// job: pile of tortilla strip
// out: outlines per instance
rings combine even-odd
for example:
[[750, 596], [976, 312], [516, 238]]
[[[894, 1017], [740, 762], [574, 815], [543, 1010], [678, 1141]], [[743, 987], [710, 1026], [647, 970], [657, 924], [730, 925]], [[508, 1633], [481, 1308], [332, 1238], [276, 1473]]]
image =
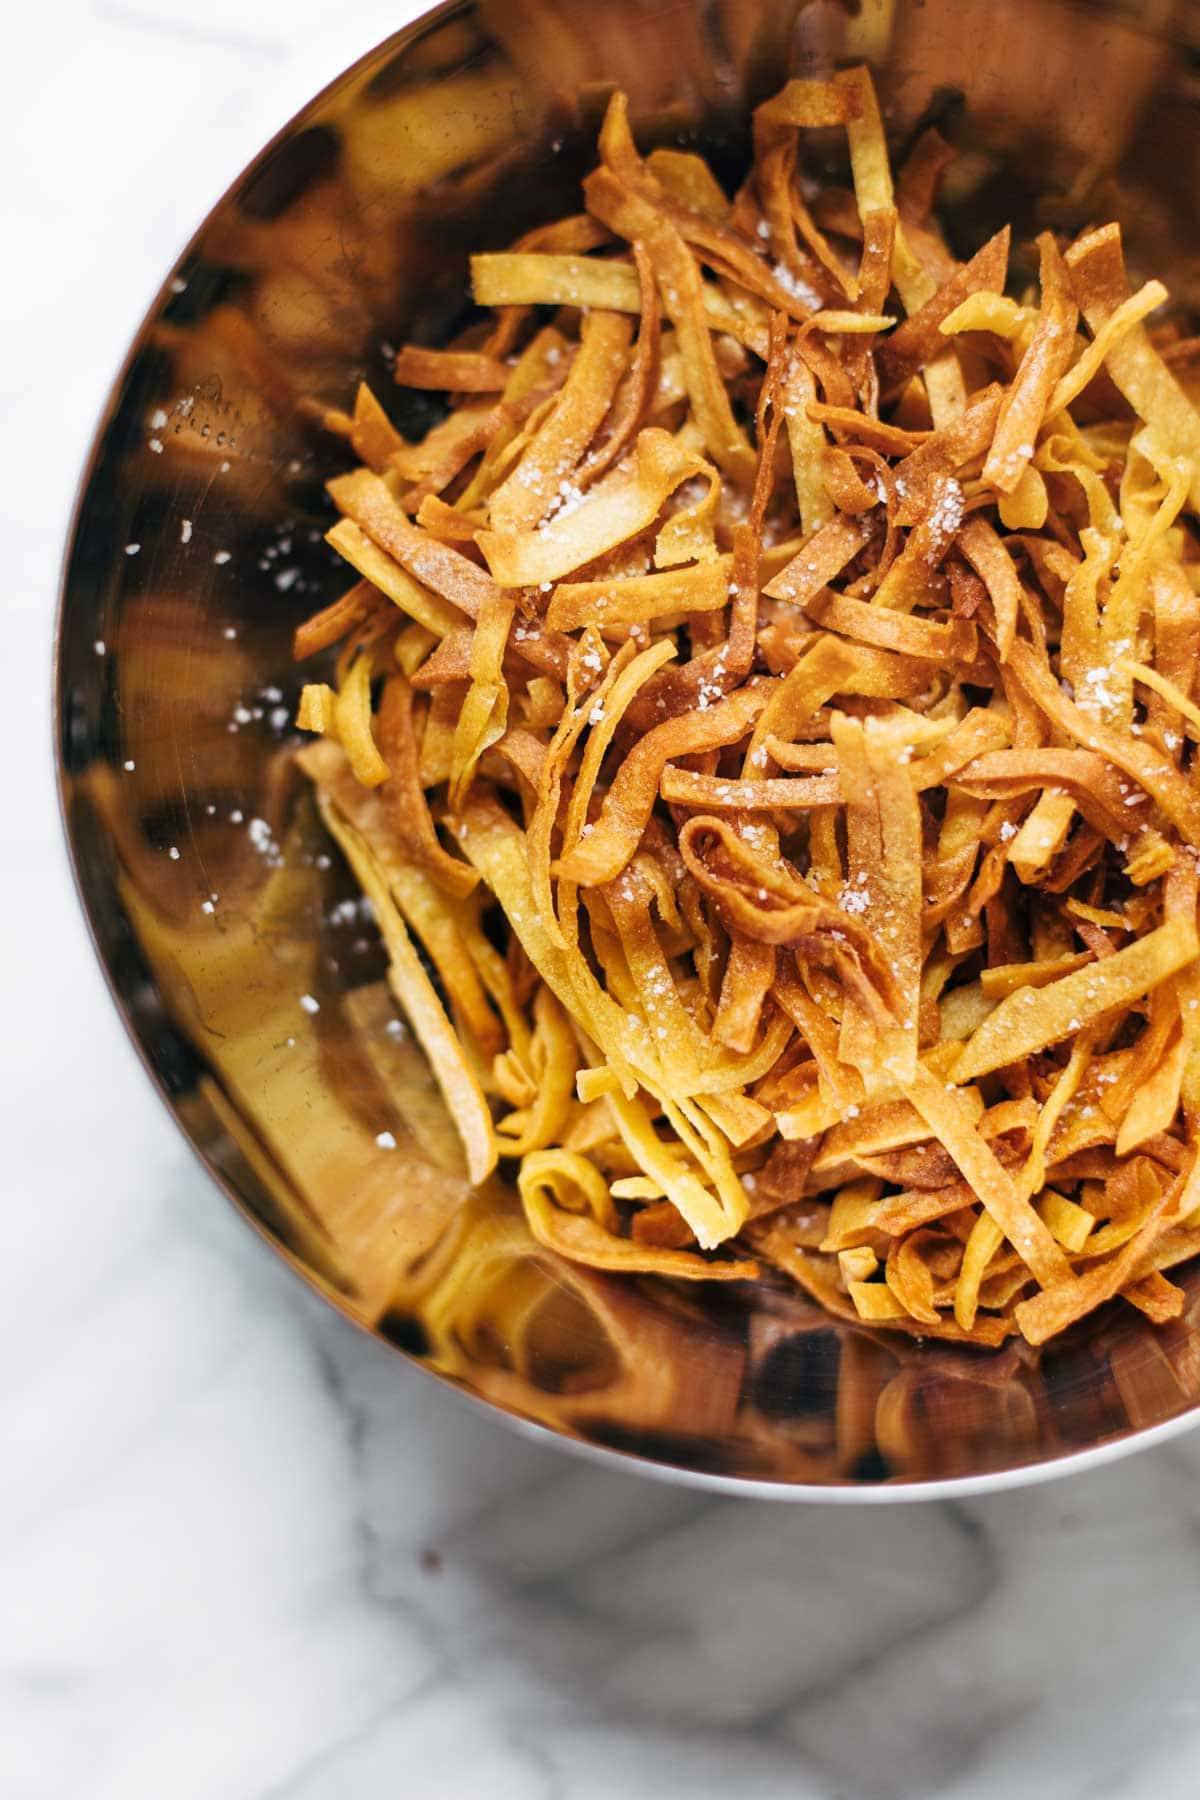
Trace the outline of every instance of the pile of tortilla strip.
[[[447, 411], [420, 442], [405, 441], [364, 386], [352, 414], [328, 414], [362, 464], [328, 484], [340, 518], [328, 538], [360, 579], [297, 632], [298, 658], [339, 646], [334, 681], [304, 688], [298, 723], [323, 738], [298, 751], [326, 824], [376, 915], [395, 993], [440, 1083], [476, 1183], [506, 1165], [537, 1242], [589, 1268], [692, 1280], [794, 1282], [833, 1314], [924, 1337], [993, 1347], [1015, 1332], [1037, 1345], [1118, 1294], [1155, 1322], [1179, 1315], [1184, 1295], [1166, 1272], [1200, 1251], [1199, 737], [1200, 417], [1183, 384], [1194, 343], [1149, 318], [1168, 296], [1157, 280], [1131, 292], [1116, 225], [1014, 247], [1003, 229], [964, 264], [951, 255], [934, 214], [951, 147], [928, 131], [894, 178], [870, 76], [855, 68], [827, 80], [794, 80], [753, 114], [754, 165], [732, 200], [695, 153], [637, 150], [623, 94], [610, 99], [581, 210], [471, 263], [476, 320], [450, 348], [404, 347], [395, 380], [447, 395]], [[814, 181], [805, 165], [807, 133], [843, 131], [852, 187]]]

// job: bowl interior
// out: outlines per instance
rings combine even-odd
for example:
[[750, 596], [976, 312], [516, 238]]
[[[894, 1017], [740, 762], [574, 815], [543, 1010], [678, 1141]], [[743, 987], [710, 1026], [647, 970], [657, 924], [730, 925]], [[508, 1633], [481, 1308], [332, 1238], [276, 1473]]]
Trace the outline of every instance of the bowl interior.
[[81, 893], [116, 999], [165, 1098], [231, 1198], [312, 1283], [361, 1324], [488, 1403], [572, 1437], [673, 1467], [805, 1493], [1011, 1475], [1184, 1418], [1200, 1399], [1200, 1280], [1190, 1278], [1185, 1316], [1159, 1331], [1119, 1304], [1043, 1354], [953, 1352], [837, 1323], [790, 1292], [681, 1294], [660, 1283], [621, 1283], [560, 1262], [534, 1245], [502, 1184], [471, 1192], [438, 1094], [385, 994], [381, 950], [289, 764], [293, 625], [349, 584], [322, 536], [332, 518], [322, 485], [344, 459], [326, 420], [365, 378], [411, 436], [433, 416], [390, 381], [391, 347], [407, 337], [436, 342], [465, 315], [467, 255], [575, 208], [608, 91], [626, 88], [642, 141], [699, 147], [728, 183], [746, 166], [748, 108], [789, 76], [870, 60], [897, 144], [932, 120], [961, 147], [946, 210], [956, 250], [970, 251], [1005, 217], [1021, 231], [1120, 217], [1135, 270], [1162, 276], [1186, 305], [1199, 285], [1197, 62], [1168, 5], [1077, 6], [1062, 0], [863, 0], [853, 8], [830, 0], [494, 1], [443, 6], [344, 73], [287, 128], [216, 207], [164, 284], [115, 385], [86, 476], [65, 572], [57, 680], [65, 812]]

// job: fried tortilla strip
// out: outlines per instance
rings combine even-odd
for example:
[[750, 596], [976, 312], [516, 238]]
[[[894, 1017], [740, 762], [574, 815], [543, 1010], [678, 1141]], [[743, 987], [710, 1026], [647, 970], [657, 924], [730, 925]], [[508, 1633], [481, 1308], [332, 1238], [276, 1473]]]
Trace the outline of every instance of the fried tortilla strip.
[[644, 624], [673, 614], [714, 612], [728, 604], [732, 560], [726, 555], [706, 563], [659, 571], [648, 575], [557, 584], [546, 612], [546, 625], [555, 631], [573, 631], [590, 624], [603, 632], [608, 627]]
[[996, 1069], [1010, 1066], [1072, 1035], [1115, 1009], [1126, 1008], [1194, 962], [1200, 952], [1195, 923], [1185, 918], [1174, 918], [1113, 954], [1100, 965], [1091, 964], [1039, 989], [1024, 988], [1003, 1000], [969, 1039], [953, 1069], [954, 1080], [961, 1084]]
[[996, 632], [996, 646], [1002, 661], [1006, 659], [1015, 636], [1021, 605], [1021, 585], [1011, 555], [993, 528], [982, 517], [974, 516], [964, 524], [956, 539], [956, 545], [986, 585], [992, 603]]
[[490, 355], [472, 351], [437, 350], [410, 344], [402, 347], [396, 358], [393, 371], [396, 384], [415, 388], [477, 393], [502, 390], [505, 386], [510, 372], [503, 362]]
[[411, 685], [401, 676], [392, 676], [385, 685], [378, 712], [378, 728], [382, 752], [391, 776], [383, 786], [382, 797], [394, 832], [431, 879], [446, 893], [461, 899], [474, 890], [479, 874], [443, 848], [437, 836], [420, 776], [419, 749], [413, 725], [413, 699]]
[[1200, 846], [1200, 799], [1191, 785], [1168, 758], [1143, 739], [1125, 735], [1095, 722], [1063, 694], [1032, 646], [1019, 639], [1013, 643], [1008, 663], [1023, 689], [1052, 723], [1081, 745], [1096, 752], [1144, 788], [1190, 844]]
[[1042, 305], [1038, 321], [1015, 376], [1001, 404], [995, 433], [983, 471], [984, 478], [1003, 494], [1013, 494], [1034, 452], [1034, 447], [1054, 391], [1073, 353], [1078, 310], [1069, 288], [1068, 275], [1051, 234], [1045, 233], [1038, 239], [1041, 262]]
[[[1193, 508], [1200, 507], [1200, 415], [1151, 342], [1144, 326], [1136, 323], [1109, 347], [1104, 363], [1110, 377], [1140, 418], [1155, 428], [1169, 453], [1187, 459], [1193, 472], [1189, 496]], [[1098, 335], [1130, 297], [1119, 225], [1112, 224], [1085, 234], [1066, 251], [1065, 260], [1074, 297], [1093, 334]]]
[[876, 951], [889, 966], [894, 984], [890, 1020], [883, 1024], [862, 993], [849, 992], [843, 1014], [839, 1050], [841, 1061], [858, 1067], [868, 1085], [885, 1077], [902, 1084], [910, 1078], [916, 1065], [921, 956], [922, 858], [919, 806], [905, 764], [903, 726], [877, 719], [853, 720], [839, 713], [833, 716], [831, 730], [839, 761], [839, 781], [846, 798], [847, 884], [841, 908], [869, 920]]
[[595, 1269], [632, 1274], [656, 1274], [689, 1281], [755, 1279], [760, 1271], [753, 1260], [717, 1260], [683, 1249], [662, 1248], [617, 1235], [612, 1226], [602, 1222], [591, 1212], [566, 1205], [562, 1190], [567, 1186], [561, 1165], [570, 1160], [569, 1182], [581, 1192], [598, 1180], [607, 1189], [593, 1163], [564, 1149], [534, 1152], [524, 1158], [518, 1177], [518, 1187], [529, 1228], [537, 1242], [569, 1260]]
[[979, 1134], [959, 1090], [932, 1075], [923, 1064], [918, 1064], [915, 1074], [905, 1085], [906, 1094], [953, 1160], [1000, 1231], [1042, 1285], [1047, 1288], [1070, 1279], [1070, 1266], [1047, 1228]]
[[1157, 1240], [1180, 1219], [1188, 1217], [1200, 1201], [1200, 1158], [1194, 1158], [1190, 1171], [1164, 1190], [1138, 1229], [1117, 1253], [1071, 1280], [1017, 1305], [1016, 1320], [1028, 1343], [1041, 1344], [1122, 1291], [1126, 1284], [1136, 1280], [1152, 1254]]
[[889, 388], [898, 388], [946, 348], [940, 325], [969, 295], [982, 291], [1002, 294], [1006, 279], [1011, 232], [1007, 225], [987, 242], [892, 333], [876, 352], [881, 381]]
[[370, 897], [388, 954], [390, 983], [427, 1057], [463, 1143], [469, 1178], [478, 1185], [496, 1166], [498, 1149], [486, 1100], [465, 1057], [460, 1041], [448, 1020], [365, 840], [318, 787], [317, 796], [324, 824], [341, 849], [364, 894]]
[[335, 505], [377, 545], [419, 583], [475, 620], [484, 601], [495, 594], [496, 588], [483, 571], [452, 547], [442, 544], [409, 521], [382, 480], [365, 469], [337, 477], [327, 485]]
[[701, 475], [711, 488], [718, 478], [708, 463], [695, 452], [684, 448], [666, 432], [649, 427], [639, 434], [634, 467], [614, 469], [570, 510], [564, 509], [535, 531], [480, 531], [477, 540], [495, 580], [502, 587], [538, 586], [557, 579], [619, 547], [654, 523], [669, 496], [684, 482]]
[[675, 758], [735, 743], [745, 736], [766, 703], [766, 695], [758, 688], [746, 688], [724, 701], [691, 716], [668, 720], [644, 736], [625, 757], [606, 795], [593, 831], [563, 858], [558, 871], [564, 879], [581, 884], [596, 884], [613, 880], [632, 858], [651, 814], [664, 768]]
[[788, 601], [802, 606], [844, 570], [868, 541], [870, 527], [861, 521], [841, 515], [836, 515], [810, 538], [803, 548], [762, 590], [768, 598]]
[[579, 351], [552, 408], [507, 476], [489, 497], [490, 528], [504, 532], [526, 531], [538, 523], [555, 504], [577, 491], [570, 479], [610, 406], [626, 364], [631, 335], [628, 319], [619, 314], [591, 311], [583, 322]]
[[715, 461], [733, 480], [747, 483], [753, 476], [754, 455], [732, 412], [729, 397], [717, 365], [705, 309], [704, 286], [694, 257], [674, 225], [638, 194], [629, 191], [611, 171], [602, 167], [586, 179], [585, 190], [589, 210], [618, 235], [640, 242], [655, 268], [664, 312], [675, 328], [693, 412], [705, 446]]
[[811, 779], [763, 778], [738, 781], [704, 774], [667, 763], [660, 776], [659, 792], [668, 803], [706, 810], [744, 812], [799, 809], [806, 811], [820, 807], [837, 807], [845, 804], [845, 797], [836, 775], [816, 776]]
[[362, 623], [382, 607], [382, 598], [378, 590], [368, 581], [359, 581], [336, 601], [312, 616], [296, 628], [293, 638], [293, 660], [302, 661], [332, 646], [357, 625]]
[[824, 590], [805, 601], [806, 610], [819, 624], [852, 640], [913, 657], [969, 663], [974, 661], [977, 641], [974, 625], [955, 618], [942, 622], [924, 617], [902, 614]]

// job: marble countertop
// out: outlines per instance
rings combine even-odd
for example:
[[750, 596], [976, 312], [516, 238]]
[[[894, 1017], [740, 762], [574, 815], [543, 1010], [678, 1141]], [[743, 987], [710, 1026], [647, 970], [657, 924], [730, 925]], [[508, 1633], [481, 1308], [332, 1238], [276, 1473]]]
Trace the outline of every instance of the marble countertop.
[[220, 1201], [155, 1099], [110, 1007], [67, 881], [47, 752], [52, 591], [76, 473], [125, 339], [169, 261], [211, 200], [325, 74], [404, 19], [401, 7], [360, 0], [352, 21], [325, 0], [43, 0], [6, 25], [7, 279], [0, 288], [0, 388], [7, 449], [0, 499], [8, 660], [0, 745], [8, 775], [0, 953], [4, 1251], [0, 1316], [0, 1794], [7, 1800], [583, 1800], [738, 1797], [742, 1800], [1008, 1800], [1008, 1796], [1191, 1799], [1200, 1781], [1200, 1435], [1091, 1473], [986, 1500], [858, 1511], [725, 1500], [588, 1465], [482, 1417], [308, 1298]]

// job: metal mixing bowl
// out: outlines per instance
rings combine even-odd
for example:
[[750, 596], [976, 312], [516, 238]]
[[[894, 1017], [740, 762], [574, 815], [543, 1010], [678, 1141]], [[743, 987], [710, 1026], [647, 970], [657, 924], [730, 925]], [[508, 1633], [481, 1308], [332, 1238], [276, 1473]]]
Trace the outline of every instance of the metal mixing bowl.
[[366, 376], [410, 435], [422, 426], [420, 402], [390, 383], [389, 347], [410, 336], [434, 342], [463, 316], [468, 250], [502, 245], [533, 224], [575, 208], [607, 92], [627, 89], [641, 140], [698, 146], [728, 182], [746, 165], [748, 108], [790, 76], [869, 59], [897, 146], [932, 119], [964, 150], [950, 178], [948, 227], [964, 254], [1007, 217], [1023, 232], [1119, 216], [1137, 275], [1162, 274], [1185, 309], [1197, 291], [1198, 67], [1182, 6], [1027, 0], [553, 0], [456, 0], [401, 32], [336, 80], [280, 134], [217, 206], [167, 279], [115, 383], [83, 483], [63, 580], [57, 682], [63, 802], [79, 888], [117, 1003], [163, 1097], [229, 1197], [272, 1245], [349, 1317], [489, 1405], [607, 1454], [710, 1484], [795, 1497], [890, 1497], [994, 1486], [1093, 1461], [1183, 1426], [1200, 1402], [1200, 1280], [1179, 1322], [1157, 1331], [1120, 1302], [1042, 1354], [955, 1352], [833, 1322], [799, 1296], [768, 1285], [700, 1297], [648, 1281], [623, 1283], [560, 1263], [533, 1244], [503, 1187], [471, 1195], [424, 1065], [383, 996], [379, 947], [288, 763], [292, 626], [349, 583], [321, 536], [331, 517], [322, 482], [344, 459], [321, 419]]

